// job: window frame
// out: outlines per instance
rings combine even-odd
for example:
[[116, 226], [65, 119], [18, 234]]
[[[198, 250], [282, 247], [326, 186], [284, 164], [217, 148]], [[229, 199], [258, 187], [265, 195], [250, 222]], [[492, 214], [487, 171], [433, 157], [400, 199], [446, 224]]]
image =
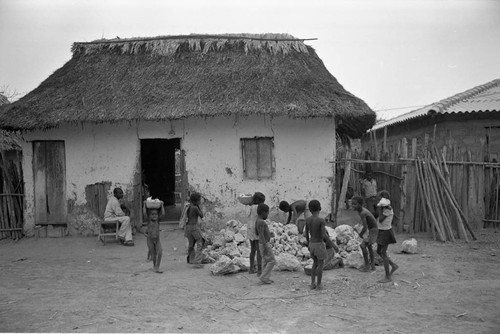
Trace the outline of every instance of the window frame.
[[[256, 136], [254, 137], [250, 137], [240, 138], [240, 143], [242, 158], [243, 179], [253, 180], [272, 179], [275, 174], [275, 167], [274, 144], [274, 137], [268, 136]], [[262, 175], [261, 173], [264, 169], [262, 168], [261, 161], [262, 161], [261, 156], [262, 155], [259, 149], [259, 142], [263, 140], [269, 140], [269, 155], [270, 153], [269, 162], [269, 166], [265, 166], [270, 170], [270, 175]], [[248, 176], [248, 164], [247, 153], [246, 149], [250, 141], [255, 142], [256, 148], [256, 162], [255, 160], [256, 168], [256, 176]]]

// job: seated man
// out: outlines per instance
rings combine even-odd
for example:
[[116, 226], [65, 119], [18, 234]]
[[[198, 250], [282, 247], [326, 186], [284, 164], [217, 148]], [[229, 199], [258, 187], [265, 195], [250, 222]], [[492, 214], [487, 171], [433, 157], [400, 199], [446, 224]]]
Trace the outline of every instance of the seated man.
[[[126, 246], [134, 246], [134, 243], [132, 239], [132, 227], [130, 221], [130, 217], [125, 214], [121, 206], [120, 201], [123, 197], [123, 192], [121, 188], [115, 188], [113, 191], [114, 196], [109, 199], [105, 209], [104, 218], [104, 222], [110, 221], [114, 221], [118, 220], [121, 224], [118, 234], [120, 242], [121, 243]], [[128, 209], [124, 208], [128, 213], [129, 213]]]

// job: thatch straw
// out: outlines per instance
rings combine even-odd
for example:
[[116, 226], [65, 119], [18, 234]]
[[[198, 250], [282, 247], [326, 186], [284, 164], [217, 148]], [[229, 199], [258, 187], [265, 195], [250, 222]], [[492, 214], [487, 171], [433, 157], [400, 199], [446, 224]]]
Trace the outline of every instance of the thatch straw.
[[43, 82], [39, 87], [11, 105], [0, 109], [0, 127], [21, 130], [46, 129], [65, 123], [139, 121], [163, 121], [199, 117], [264, 115], [270, 117], [288, 116], [293, 118], [336, 117], [341, 121], [337, 132], [357, 138], [375, 123], [375, 114], [363, 101], [346, 91], [328, 71], [313, 49], [291, 35], [243, 35], [201, 36], [171, 36], [148, 39], [100, 40], [89, 43], [74, 43], [72, 59]]

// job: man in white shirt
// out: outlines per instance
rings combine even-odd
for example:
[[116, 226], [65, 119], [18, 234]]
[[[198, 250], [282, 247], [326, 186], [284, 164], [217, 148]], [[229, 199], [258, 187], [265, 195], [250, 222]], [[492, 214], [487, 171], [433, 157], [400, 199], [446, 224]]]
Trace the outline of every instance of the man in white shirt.
[[[114, 196], [109, 199], [105, 210], [104, 217], [104, 221], [114, 221], [118, 220], [121, 225], [118, 234], [121, 243], [126, 246], [134, 246], [132, 235], [132, 225], [131, 227], [130, 217], [126, 215], [121, 205], [119, 200], [123, 197], [123, 192], [121, 188], [115, 188], [113, 191]], [[127, 212], [129, 210], [125, 208]]]

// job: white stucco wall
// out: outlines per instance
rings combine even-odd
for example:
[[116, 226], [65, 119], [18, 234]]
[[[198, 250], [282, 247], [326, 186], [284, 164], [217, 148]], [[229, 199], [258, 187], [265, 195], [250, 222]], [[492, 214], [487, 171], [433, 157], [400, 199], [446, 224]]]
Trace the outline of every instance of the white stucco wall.
[[[206, 205], [213, 215], [222, 219], [241, 218], [249, 211], [235, 199], [238, 194], [259, 191], [266, 195], [266, 202], [271, 208], [271, 215], [285, 216], [276, 209], [280, 200], [317, 199], [322, 203], [324, 213], [328, 212], [331, 198], [332, 157], [334, 141], [334, 119], [295, 120], [284, 117], [271, 120], [261, 117], [237, 118], [222, 118], [195, 119], [173, 122], [153, 122], [88, 125], [80, 126], [68, 125], [46, 131], [29, 132], [24, 135], [26, 141], [23, 145], [23, 166], [26, 196], [25, 225], [28, 230], [34, 226], [34, 193], [32, 163], [33, 157], [32, 140], [61, 140], [65, 141], [66, 165], [66, 197], [76, 205], [85, 205], [85, 187], [96, 182], [112, 181], [111, 189], [120, 185], [126, 193], [131, 191], [139, 157], [140, 139], [157, 138], [181, 138], [181, 147], [186, 153], [186, 166], [190, 189], [201, 192], [206, 199]], [[274, 137], [274, 154], [276, 171], [272, 179], [256, 180], [244, 180], [240, 138], [252, 138], [258, 136]]]

